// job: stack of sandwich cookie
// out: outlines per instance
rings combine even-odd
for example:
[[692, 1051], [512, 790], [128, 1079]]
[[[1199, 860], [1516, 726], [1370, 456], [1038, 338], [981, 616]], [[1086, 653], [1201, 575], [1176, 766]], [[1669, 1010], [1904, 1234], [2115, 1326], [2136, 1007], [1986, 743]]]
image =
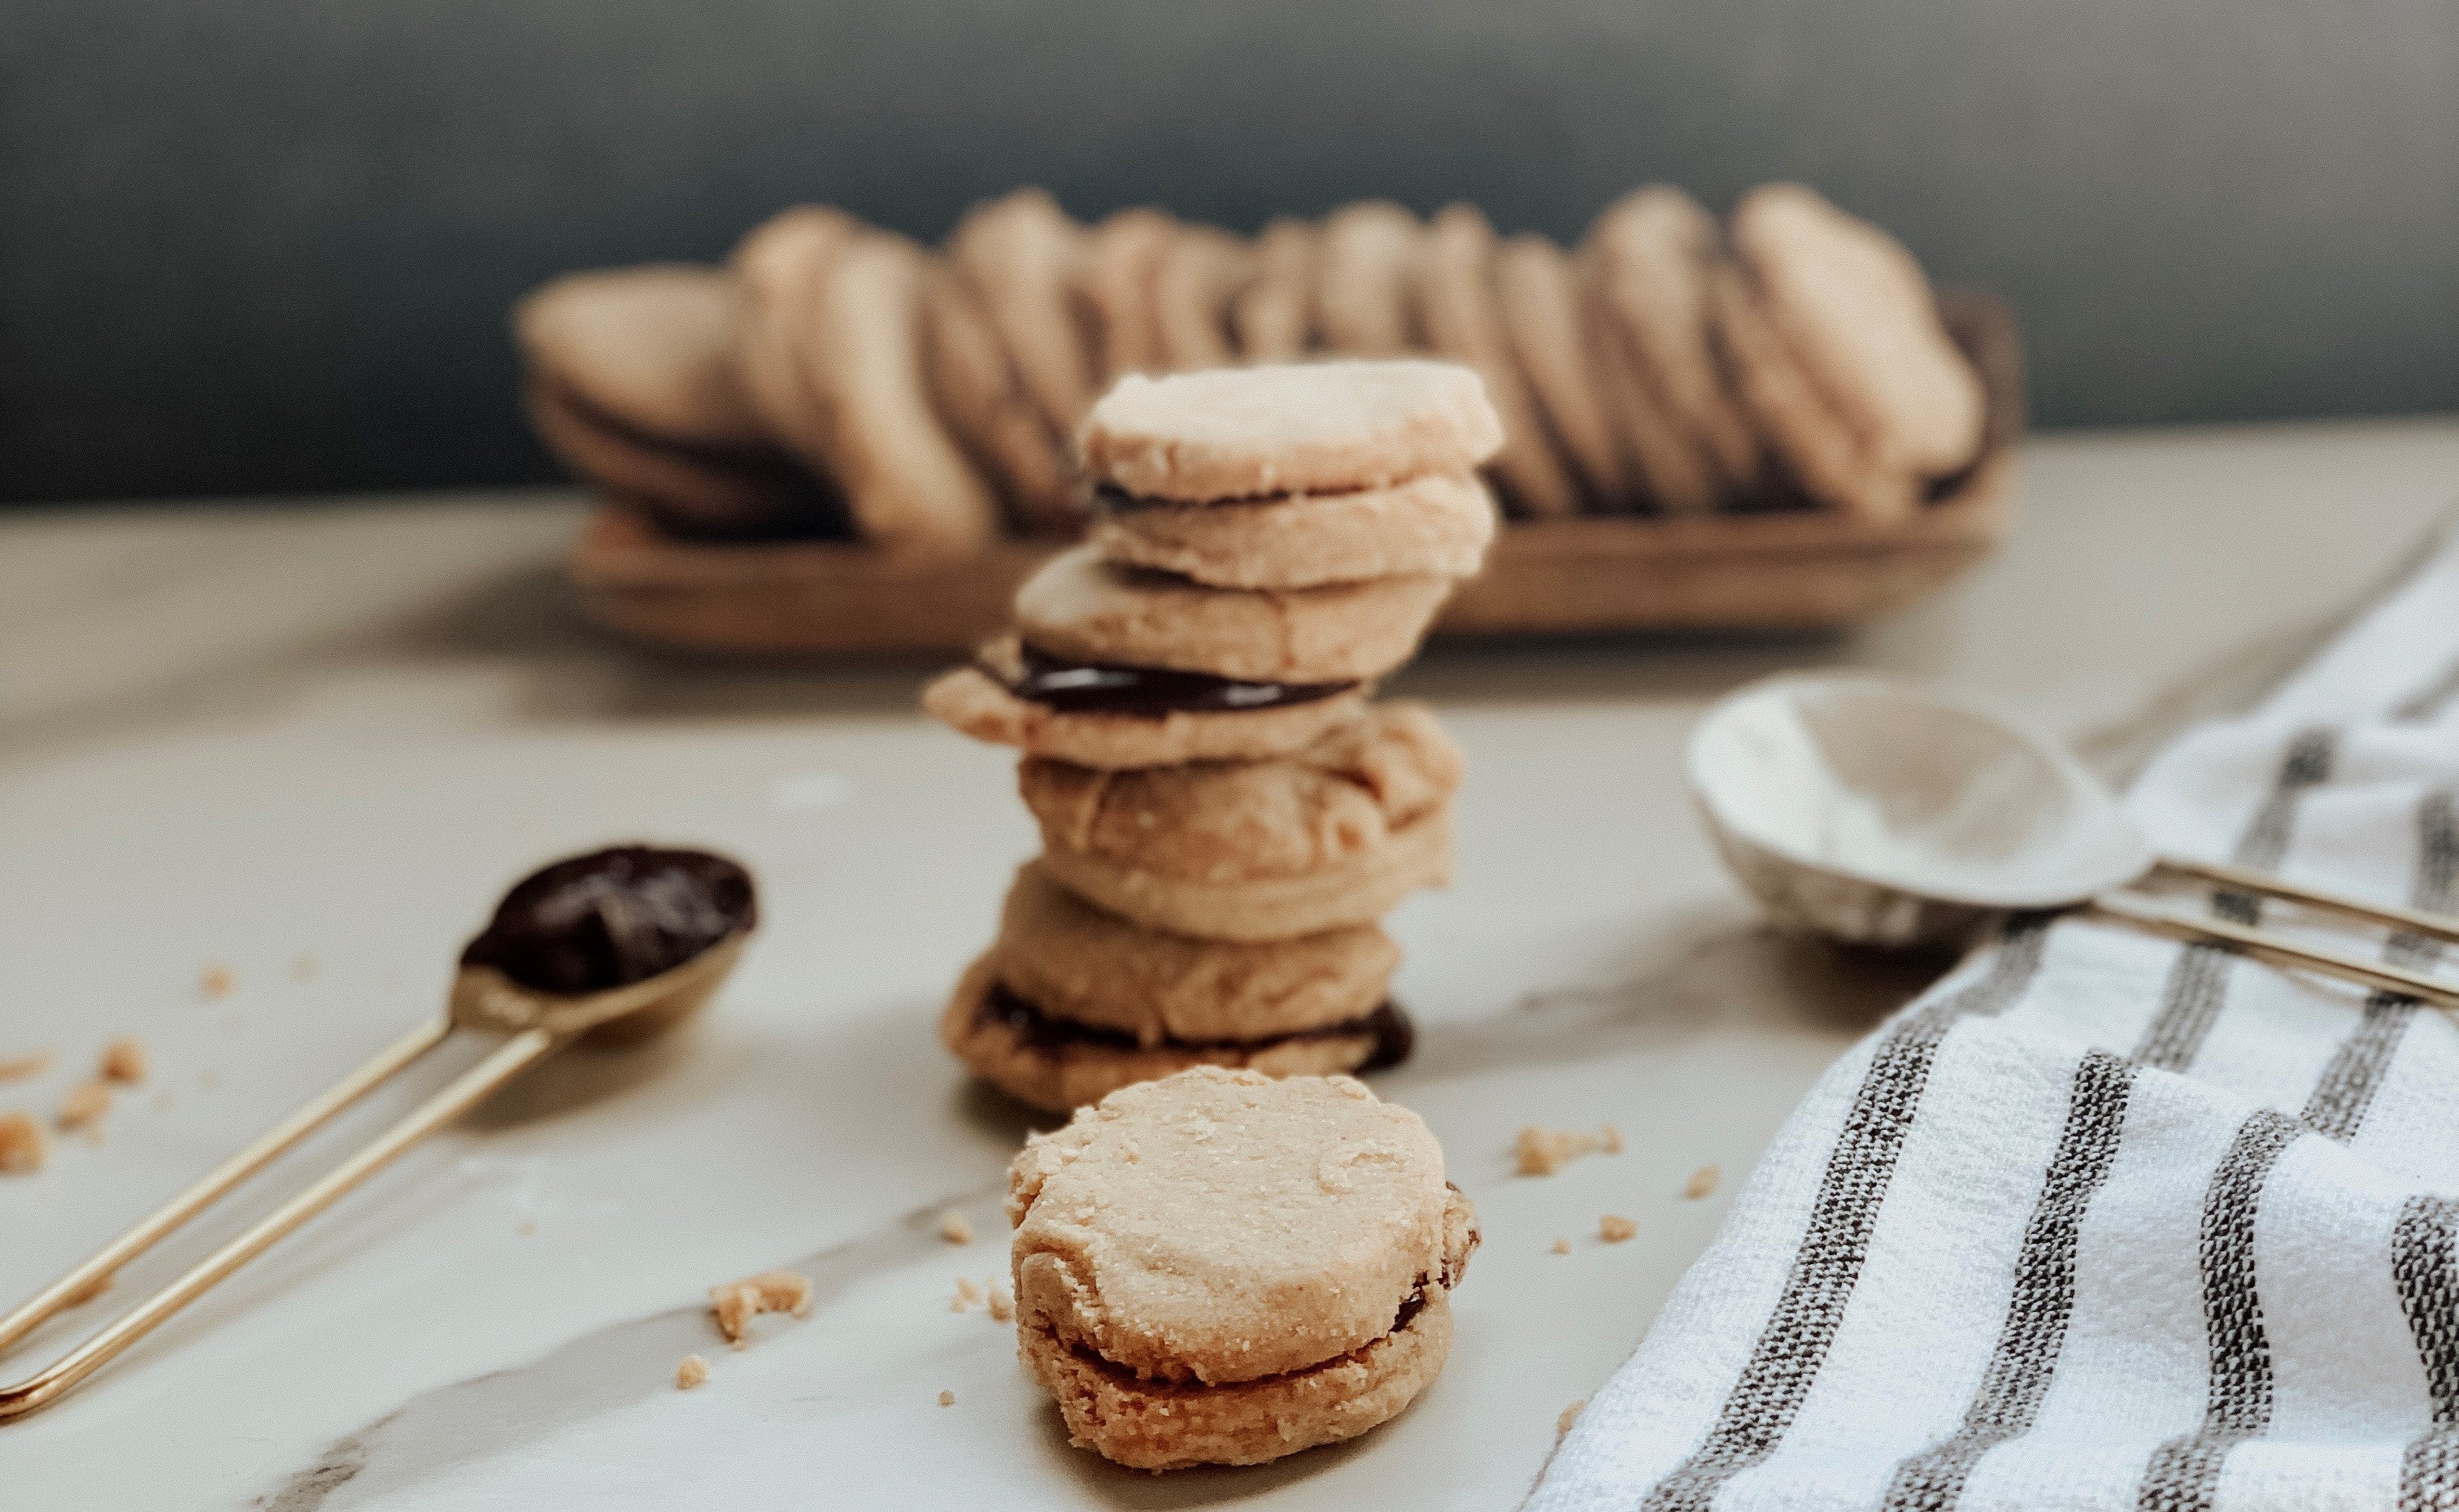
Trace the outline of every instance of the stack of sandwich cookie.
[[1156, 1471], [1201, 1463], [1253, 1464], [1360, 1435], [1399, 1415], [1440, 1373], [1452, 1338], [1451, 1296], [1479, 1240], [1474, 1208], [1445, 1178], [1441, 1148], [1420, 1120], [1345, 1076], [1270, 1078], [1207, 1066], [1113, 1093], [1056, 1132], [1031, 1139], [1010, 1167], [1013, 1273], [1021, 1360], [1057, 1401], [1072, 1442], [1125, 1465]]
[[926, 690], [925, 707], [964, 733], [1022, 748], [1019, 786], [1043, 834], [1044, 853], [1019, 874], [997, 942], [961, 981], [941, 1023], [944, 1040], [977, 1072], [1026, 1102], [1061, 1110], [1133, 1082], [1204, 1063], [1283, 1073], [1357, 1070], [1405, 1054], [1406, 1023], [1383, 998], [1398, 954], [1376, 921], [1413, 890], [1447, 881], [1453, 850], [1448, 807], [1462, 773], [1460, 753], [1422, 707], [1367, 702], [1374, 683], [1410, 658], [1454, 579], [1475, 571], [1493, 528], [1493, 506], [1473, 473], [1501, 439], [1476, 375], [1450, 366], [1400, 360], [1238, 369], [1122, 383], [1093, 409], [1080, 444], [1104, 512], [1091, 541], [1055, 559], [1018, 593], [1016, 631]]

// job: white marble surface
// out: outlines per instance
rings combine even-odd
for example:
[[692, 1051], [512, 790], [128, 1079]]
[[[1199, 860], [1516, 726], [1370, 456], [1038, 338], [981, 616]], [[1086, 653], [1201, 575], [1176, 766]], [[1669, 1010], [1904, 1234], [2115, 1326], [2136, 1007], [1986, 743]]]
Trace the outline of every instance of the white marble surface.
[[[565, 500], [473, 498], [253, 510], [58, 511], [0, 520], [0, 1053], [53, 1046], [62, 1067], [0, 1090], [0, 1106], [48, 1110], [107, 1036], [134, 1032], [153, 1049], [155, 1084], [122, 1099], [99, 1145], [67, 1140], [39, 1176], [0, 1178], [0, 1295], [23, 1294], [438, 1002], [452, 952], [508, 879], [548, 855], [635, 834], [712, 843], [755, 864], [770, 924], [713, 1016], [648, 1051], [555, 1062], [200, 1303], [54, 1410], [0, 1429], [0, 1506], [100, 1508], [1125, 1506], [1198, 1504], [1509, 1506], [1541, 1464], [1560, 1409], [1603, 1380], [1712, 1231], [1734, 1184], [1815, 1072], [1924, 972], [1771, 937], [1717, 872], [1676, 784], [1678, 743], [1702, 702], [1752, 674], [1807, 662], [1937, 675], [2068, 733], [2111, 769], [2180, 718], [2242, 695], [2407, 555], [2459, 494], [2459, 423], [2050, 439], [2028, 458], [2028, 509], [2007, 552], [1941, 600], [1843, 640], [1442, 650], [1408, 674], [1469, 750], [1458, 887], [1401, 909], [1402, 994], [1426, 1027], [1419, 1059], [1381, 1084], [1430, 1119], [1487, 1235], [1459, 1301], [1459, 1344], [1442, 1380], [1406, 1418], [1362, 1442], [1256, 1471], [1136, 1478], [1069, 1451], [985, 1315], [947, 1310], [954, 1279], [1004, 1268], [994, 1195], [1023, 1124], [962, 1082], [930, 1034], [941, 992], [987, 934], [1009, 867], [1031, 848], [1004, 760], [913, 715], [916, 670], [709, 672], [617, 652], [569, 622], [551, 566], [575, 516]], [[739, 1355], [716, 1348], [695, 1305], [708, 1282], [798, 1262], [822, 1281], [823, 1305]], [[1519, 1125], [1609, 1121], [1631, 1145], [1546, 1180], [1513, 1178], [1506, 1150]], [[7, 1362], [15, 1376], [198, 1252], [202, 1233], [175, 1244]], [[931, 1236], [928, 1215], [961, 1204], [984, 1236], [962, 1250]], [[372, 1125], [370, 1112], [278, 1169], [275, 1187]], [[691, 1349], [716, 1361], [711, 1384], [683, 1396], [665, 1378]], [[1709, 1162], [1728, 1173], [1715, 1197], [1682, 1201], [1684, 1179]], [[1637, 1219], [1639, 1238], [1609, 1248], [1592, 1236], [1603, 1212]], [[199, 991], [209, 963], [236, 976], [225, 998]]]

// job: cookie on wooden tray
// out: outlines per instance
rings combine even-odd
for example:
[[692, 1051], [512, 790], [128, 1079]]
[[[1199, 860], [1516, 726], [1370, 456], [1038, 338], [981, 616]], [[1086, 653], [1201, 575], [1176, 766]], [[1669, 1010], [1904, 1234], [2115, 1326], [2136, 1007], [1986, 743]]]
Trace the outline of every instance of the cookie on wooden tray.
[[1882, 229], [1843, 212], [1803, 185], [1775, 182], [1750, 192], [1734, 209], [1732, 226], [1735, 256], [1751, 275], [1770, 325], [1781, 335], [1798, 364], [1857, 433], [1878, 468], [1929, 478], [1967, 466], [1981, 447], [1985, 402], [1979, 379], [1942, 326], [1926, 278], [1909, 252]]
[[985, 315], [1018, 372], [1021, 383], [1055, 435], [1069, 435], [1097, 393], [1092, 360], [1079, 328], [1070, 289], [1082, 230], [1044, 190], [1026, 188], [971, 208], [946, 240], [946, 254], [980, 299]]
[[925, 255], [914, 242], [888, 233], [867, 230], [838, 248], [820, 273], [802, 355], [832, 475], [863, 537], [888, 551], [957, 556], [983, 547], [995, 533], [998, 508], [985, 481], [939, 419], [923, 374], [921, 360]]
[[583, 406], [565, 390], [534, 382], [525, 390], [526, 410], [542, 443], [567, 469], [610, 494], [643, 508], [664, 530], [683, 536], [721, 536], [843, 534], [843, 502], [776, 452], [738, 452], [680, 446], [642, 436]]
[[513, 325], [533, 379], [641, 437], [691, 448], [744, 452], [767, 450], [769, 438], [744, 390], [731, 358], [738, 303], [732, 279], [721, 269], [683, 264], [652, 264], [625, 269], [573, 273], [549, 281], [516, 304]]
[[1196, 1463], [1257, 1463], [1366, 1432], [1401, 1413], [1439, 1373], [1451, 1342], [1450, 1298], [1479, 1240], [1474, 1208], [1445, 1178], [1441, 1149], [1420, 1120], [1345, 1077], [1272, 1080], [1251, 1072], [1201, 1068], [1114, 1093], [1055, 1133], [1032, 1138], [1011, 1166], [1009, 1207], [1020, 1356], [1059, 1405], [1072, 1442], [1132, 1467], [1160, 1470]]
[[1162, 260], [1181, 228], [1175, 219], [1154, 207], [1134, 207], [1112, 213], [1082, 237], [1070, 283], [1080, 317], [1092, 339], [1100, 382], [1105, 385], [1127, 373], [1156, 373], [1166, 370], [1157, 292]]
[[830, 466], [818, 407], [809, 388], [802, 353], [820, 280], [832, 256], [862, 230], [858, 220], [833, 207], [807, 205], [783, 211], [746, 234], [729, 258], [740, 302], [733, 341], [734, 361], [745, 390], [769, 434], [813, 471], [823, 472]]
[[1717, 340], [1739, 390], [1782, 465], [1782, 472], [1814, 500], [1881, 525], [1897, 525], [1909, 518], [1921, 500], [1921, 482], [1907, 468], [1890, 464], [1871, 450], [1844, 413], [1832, 402], [1767, 314], [1754, 283], [1737, 267], [1728, 264], [1716, 269], [1710, 284]]
[[1181, 224], [1164, 249], [1155, 278], [1154, 296], [1164, 370], [1186, 371], [1233, 365], [1239, 358], [1231, 338], [1229, 317], [1231, 302], [1251, 275], [1251, 259], [1242, 239], [1208, 226]]
[[1394, 357], [1422, 349], [1411, 298], [1423, 229], [1414, 213], [1389, 200], [1353, 202], [1330, 214], [1322, 223], [1316, 255], [1313, 326], [1326, 350], [1354, 357]]
[[1606, 291], [1592, 247], [1584, 247], [1578, 262], [1584, 310], [1595, 338], [1592, 348], [1598, 390], [1621, 449], [1626, 473], [1634, 486], [1631, 499], [1608, 501], [1611, 513], [1634, 505], [1647, 506], [1666, 514], [1695, 514], [1714, 509], [1721, 500], [1721, 484], [1703, 448], [1690, 436], [1652, 378], [1641, 365], [1621, 316]]
[[972, 738], [1090, 766], [1124, 769], [1188, 762], [1268, 758], [1303, 748], [1327, 730], [1361, 716], [1369, 687], [1359, 682], [1299, 687], [1136, 669], [1094, 668], [1040, 656], [1010, 635], [985, 645], [973, 664], [943, 673], [925, 688], [921, 702], [927, 713]]
[[1588, 500], [1601, 509], [1629, 497], [1633, 490], [1600, 385], [1592, 335], [1583, 312], [1578, 272], [1569, 254], [1545, 237], [1523, 233], [1504, 240], [1494, 256], [1494, 281], [1503, 324], [1534, 403]]
[[1099, 491], [1092, 542], [1109, 561], [1166, 571], [1211, 586], [1241, 589], [1290, 589], [1398, 576], [1433, 575], [1461, 579], [1476, 575], [1496, 529], [1496, 507], [1484, 484], [1469, 473], [1427, 473], [1390, 487], [1201, 504], [1176, 504]]
[[1251, 277], [1233, 298], [1228, 316], [1240, 359], [1255, 363], [1286, 362], [1303, 356], [1314, 345], [1314, 288], [1320, 238], [1316, 227], [1304, 220], [1279, 216], [1267, 224], [1254, 242]]
[[1502, 426], [1503, 442], [1489, 467], [1507, 502], [1529, 518], [1559, 518], [1579, 512], [1581, 495], [1534, 404], [1503, 321], [1494, 272], [1496, 238], [1484, 215], [1473, 206], [1457, 202], [1443, 209], [1430, 222], [1420, 243], [1414, 286], [1418, 323], [1432, 352], [1479, 372]]
[[969, 283], [942, 262], [932, 268], [925, 289], [925, 373], [943, 418], [982, 469], [997, 481], [1014, 530], [1027, 536], [1071, 536], [1084, 518], [1081, 492], [1063, 444], [1028, 395]]
[[1088, 474], [1133, 496], [1192, 503], [1382, 487], [1433, 472], [1466, 472], [1490, 458], [1503, 443], [1500, 422], [1476, 373], [1456, 364], [1404, 359], [1271, 365], [1121, 382], [1092, 409], [1079, 433], [1079, 455]]
[[1757, 476], [1760, 451], [1747, 415], [1723, 376], [1711, 341], [1707, 284], [1720, 242], [1714, 219], [1690, 196], [1669, 185], [1650, 185], [1623, 198], [1596, 218], [1588, 236], [1598, 287], [1635, 370], [1692, 447], [1703, 452], [1716, 491], [1727, 495], [1747, 489]]
[[1109, 563], [1092, 542], [1052, 557], [1019, 589], [1014, 618], [1022, 641], [1049, 658], [1103, 667], [1162, 669], [1253, 683], [1314, 686], [1370, 682], [1382, 676], [1412, 657], [1452, 584], [1434, 576], [1389, 578], [1301, 589], [1236, 592], [1209, 589], [1178, 577]]

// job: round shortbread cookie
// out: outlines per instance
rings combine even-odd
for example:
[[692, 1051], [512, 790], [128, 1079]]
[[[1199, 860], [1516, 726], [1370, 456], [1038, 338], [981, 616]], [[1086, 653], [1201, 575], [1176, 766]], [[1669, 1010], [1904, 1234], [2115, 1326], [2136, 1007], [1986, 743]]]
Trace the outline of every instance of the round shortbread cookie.
[[1445, 1179], [1441, 1148], [1420, 1118], [1344, 1076], [1272, 1080], [1259, 1073], [1202, 1067], [1115, 1092], [1053, 1133], [1030, 1137], [1010, 1166], [1007, 1209], [1016, 1230], [1011, 1250], [1019, 1335], [1094, 1354], [1110, 1367], [1153, 1380], [1207, 1385], [1253, 1381], [1338, 1359], [1390, 1335], [1414, 1299], [1427, 1302], [1455, 1286], [1477, 1239], [1473, 1210]]
[[802, 363], [819, 413], [827, 456], [861, 536], [887, 550], [956, 556], [980, 549], [996, 532], [998, 508], [983, 479], [939, 421], [923, 378], [920, 348], [925, 256], [912, 242], [886, 233], [864, 231], [839, 248], [820, 270]]
[[1198, 1065], [1249, 1070], [1272, 1078], [1354, 1072], [1376, 1055], [1379, 1037], [1370, 1029], [1351, 1034], [1297, 1034], [1251, 1041], [1167, 1042], [1147, 1046], [1122, 1033], [1072, 1032], [1057, 1042], [1019, 1026], [988, 1000], [1000, 976], [987, 956], [974, 965], [960, 981], [939, 1021], [941, 1041], [971, 1072], [1019, 1102], [1050, 1112], [1063, 1112], [1092, 1103], [1125, 1086], [1166, 1078]]
[[740, 313], [734, 335], [734, 358], [744, 388], [767, 430], [812, 470], [825, 473], [830, 466], [821, 415], [811, 392], [800, 351], [822, 274], [831, 258], [861, 230], [858, 220], [833, 207], [808, 205], [783, 211], [747, 233], [728, 259], [739, 290]]
[[1439, 808], [1393, 830], [1381, 844], [1353, 853], [1342, 862], [1299, 874], [1213, 881], [1157, 872], [1087, 851], [1051, 850], [1040, 860], [1048, 875], [1101, 908], [1149, 928], [1204, 938], [1243, 941], [1285, 939], [1377, 920], [1416, 890], [1448, 884], [1453, 871], [1453, 835], [1448, 808]]
[[1411, 701], [1373, 704], [1363, 719], [1336, 727], [1298, 753], [1268, 761], [1196, 764], [1120, 772], [1034, 758], [1019, 765], [1019, 789], [1050, 851], [1086, 856], [1159, 876], [1213, 884], [1298, 877], [1355, 865], [1391, 842], [1398, 831], [1448, 803], [1462, 778], [1464, 759], [1426, 707]]
[[1496, 507], [1486, 488], [1471, 474], [1435, 473], [1385, 488], [1198, 505], [1111, 499], [1097, 517], [1091, 540], [1108, 561], [1169, 572], [1209, 586], [1241, 589], [1294, 589], [1395, 577], [1432, 575], [1454, 578], [1475, 577], [1496, 528]]
[[1494, 278], [1503, 323], [1534, 400], [1591, 502], [1609, 509], [1631, 495], [1632, 489], [1601, 389], [1590, 331], [1582, 312], [1578, 275], [1571, 256], [1545, 237], [1524, 233], [1506, 239], [1495, 254]]
[[1449, 578], [1427, 575], [1288, 590], [1234, 591], [1206, 587], [1173, 576], [1110, 564], [1092, 542], [1056, 556], [1022, 584], [1015, 598], [1015, 620], [1022, 640], [1054, 657], [1106, 665], [1175, 669], [1243, 681], [1319, 684], [1376, 680], [1411, 659], [1452, 584]]
[[998, 479], [1013, 523], [1021, 535], [1073, 536], [1084, 519], [1080, 492], [1066, 450], [1023, 388], [968, 281], [944, 262], [933, 267], [925, 296], [925, 372], [947, 423], [986, 472]]
[[1304, 355], [1314, 345], [1313, 312], [1319, 235], [1311, 221], [1279, 216], [1266, 225], [1253, 243], [1252, 277], [1232, 298], [1229, 317], [1239, 358], [1250, 363], [1286, 363]]
[[1240, 238], [1206, 225], [1180, 225], [1164, 250], [1155, 278], [1154, 295], [1163, 366], [1168, 371], [1184, 371], [1229, 366], [1239, 360], [1231, 342], [1228, 316], [1232, 299], [1253, 274], [1249, 248]]
[[1113, 212], [1082, 236], [1070, 278], [1071, 292], [1080, 319], [1092, 337], [1099, 381], [1105, 385], [1127, 373], [1155, 373], [1166, 370], [1158, 302], [1158, 282], [1162, 261], [1180, 227], [1174, 218], [1154, 207], [1135, 207]]
[[1324, 218], [1316, 254], [1312, 325], [1327, 350], [1351, 357], [1396, 357], [1419, 348], [1411, 291], [1423, 229], [1414, 213], [1389, 200], [1369, 200], [1345, 205]]
[[[943, 673], [926, 687], [921, 701], [926, 712], [974, 739], [1018, 747], [1029, 754], [1110, 769], [1156, 766], [1194, 761], [1271, 758], [1302, 748], [1329, 729], [1361, 716], [1368, 690], [1362, 687], [1321, 699], [1266, 708], [1218, 712], [1176, 711], [1156, 715], [1067, 711], [1017, 695], [1003, 679], [977, 665]], [[986, 660], [1014, 659], [1016, 647], [1012, 637], [984, 649]]]
[[1968, 464], [1981, 446], [1985, 401], [1978, 377], [1943, 326], [1925, 276], [1909, 252], [1883, 229], [1843, 212], [1803, 185], [1775, 182], [1745, 195], [1732, 218], [1734, 250], [1753, 275], [1768, 316], [1815, 384], [1846, 415], [1880, 469], [1925, 477], [1948, 473]]
[[1347, 1355], [1297, 1372], [1251, 1382], [1209, 1387], [1146, 1379], [1064, 1347], [1046, 1333], [1021, 1334], [1019, 1356], [1058, 1404], [1071, 1443], [1133, 1469], [1160, 1471], [1204, 1464], [1246, 1465], [1266, 1462], [1315, 1446], [1353, 1438], [1399, 1416], [1436, 1378], [1447, 1357], [1454, 1327], [1448, 1297], [1433, 1292], [1406, 1325]]
[[765, 448], [770, 442], [734, 368], [732, 351], [738, 307], [734, 281], [725, 270], [695, 265], [653, 264], [624, 269], [571, 273], [552, 280], [518, 301], [512, 317], [516, 339], [533, 375], [615, 424], [644, 437], [688, 446], [739, 450]]
[[1365, 1018], [1383, 1003], [1400, 952], [1378, 925], [1363, 924], [1286, 941], [1244, 943], [1203, 940], [1143, 929], [1093, 907], [1051, 880], [1036, 861], [1019, 869], [1004, 903], [998, 934], [990, 954], [998, 977], [1015, 993], [1058, 1018], [1131, 1035], [1140, 1045], [1260, 1040]]
[[1790, 473], [1813, 498], [1881, 525], [1897, 525], [1909, 518], [1921, 501], [1919, 481], [1910, 471], [1874, 453], [1806, 370], [1781, 331], [1767, 317], [1753, 281], [1739, 268], [1729, 263], [1716, 269], [1711, 287], [1716, 333], [1741, 393]]
[[1579, 511], [1581, 495], [1537, 410], [1504, 327], [1495, 278], [1496, 237], [1484, 214], [1473, 206], [1458, 202], [1440, 211], [1428, 225], [1415, 281], [1416, 310], [1432, 351], [1477, 370], [1502, 426], [1503, 441], [1489, 469], [1508, 502], [1521, 514], [1537, 519], [1566, 516]]
[[1071, 435], [1094, 398], [1093, 363], [1077, 324], [1070, 295], [1070, 283], [1082, 230], [1045, 191], [1027, 187], [971, 208], [950, 233], [945, 251], [980, 297], [987, 319], [1054, 435]]
[[1493, 456], [1503, 441], [1501, 424], [1475, 371], [1456, 365], [1420, 360], [1282, 364], [1123, 381], [1095, 406], [1078, 435], [1081, 459], [1089, 474], [1134, 496], [1193, 503], [1383, 487], [1428, 473], [1468, 472]]
[[573, 396], [543, 384], [532, 384], [524, 394], [527, 412], [542, 443], [570, 472], [612, 495], [639, 504], [667, 531], [683, 536], [719, 536], [842, 534], [842, 507], [819, 483], [788, 465], [783, 454], [768, 451], [723, 452], [679, 446], [638, 435], [587, 409]]
[[1739, 399], [1731, 390], [1711, 344], [1707, 284], [1717, 256], [1719, 237], [1713, 216], [1679, 188], [1654, 184], [1627, 195], [1597, 217], [1588, 237], [1605, 303], [1629, 345], [1629, 359], [1693, 446], [1703, 453], [1719, 493], [1748, 488], [1759, 472], [1760, 450]]

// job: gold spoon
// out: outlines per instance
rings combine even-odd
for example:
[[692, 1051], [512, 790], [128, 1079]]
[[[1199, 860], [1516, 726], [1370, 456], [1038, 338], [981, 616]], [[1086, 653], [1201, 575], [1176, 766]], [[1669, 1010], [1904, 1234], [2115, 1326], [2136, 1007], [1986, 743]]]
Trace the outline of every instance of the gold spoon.
[[566, 859], [535, 872], [514, 888], [461, 959], [446, 1009], [325, 1091], [0, 1321], [2, 1353], [49, 1318], [95, 1295], [122, 1267], [459, 1029], [503, 1036], [498, 1047], [328, 1173], [42, 1371], [0, 1391], [0, 1423], [52, 1404], [197, 1297], [540, 1060], [576, 1040], [631, 1041], [670, 1029], [707, 1003], [732, 969], [758, 920], [751, 881], [740, 865], [704, 852], [620, 847]]

